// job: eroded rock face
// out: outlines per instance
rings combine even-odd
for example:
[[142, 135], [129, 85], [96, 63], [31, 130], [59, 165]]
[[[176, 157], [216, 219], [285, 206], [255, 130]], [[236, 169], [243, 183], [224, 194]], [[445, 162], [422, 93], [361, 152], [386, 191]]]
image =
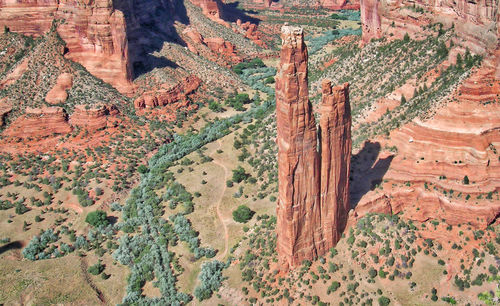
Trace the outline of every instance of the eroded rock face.
[[348, 85], [332, 88], [329, 82], [324, 83], [324, 94], [321, 113], [321, 155], [317, 151], [318, 144], [316, 124], [308, 94], [307, 52], [302, 29], [285, 25], [282, 29], [282, 42], [281, 59], [276, 80], [278, 164], [279, 188], [279, 200], [277, 206], [277, 248], [281, 268], [285, 270], [298, 265], [305, 259], [311, 260], [326, 253], [331, 246], [335, 245], [346, 222], [349, 207], [348, 192], [348, 178], [351, 146], [350, 137], [350, 111], [348, 95]]
[[317, 257], [316, 241], [322, 241], [320, 222], [319, 187], [319, 157], [316, 149], [317, 145], [317, 133], [315, 121], [308, 95], [308, 80], [307, 63], [308, 55], [301, 28], [285, 26], [282, 29], [282, 42], [281, 59], [276, 82], [278, 162], [279, 188], [279, 198], [277, 206], [277, 249], [282, 267], [296, 266], [306, 259]]
[[118, 109], [113, 105], [105, 105], [103, 104], [90, 107], [83, 105], [76, 105], [74, 111], [69, 120], [70, 125], [92, 132], [104, 129], [116, 122], [116, 117], [119, 113]]
[[80, 63], [93, 74], [109, 83], [122, 92], [127, 93], [131, 92], [131, 71], [128, 61], [128, 46], [125, 21], [122, 12], [114, 9], [111, 0], [89, 0], [85, 1], [67, 0], [63, 1], [43, 0], [24, 1], [20, 0], [14, 1], [1, 0], [0, 5], [0, 26], [7, 26], [12, 31], [38, 36], [48, 31], [54, 19], [66, 20], [58, 26], [58, 32], [65, 41], [69, 51], [65, 56]]
[[55, 134], [66, 134], [71, 132], [73, 130], [67, 121], [67, 115], [63, 108], [57, 107], [32, 108], [27, 107], [25, 115], [19, 117], [3, 132], [4, 136], [21, 138], [36, 137], [44, 137], [51, 136]]
[[220, 3], [216, 0], [191, 0], [195, 5], [199, 6], [202, 10], [204, 15], [210, 19], [218, 23], [227, 26], [229, 25], [222, 19], [222, 11], [220, 5]]
[[368, 43], [372, 39], [376, 39], [381, 37], [381, 22], [379, 10], [379, 0], [360, 0], [360, 7], [362, 27], [362, 38], [363, 42]]
[[59, 104], [63, 103], [67, 100], [68, 96], [67, 90], [71, 88], [73, 84], [73, 78], [72, 74], [68, 73], [62, 73], [57, 78], [55, 86], [48, 92], [46, 98], [45, 96], [45, 101], [50, 104]]
[[351, 119], [349, 97], [349, 83], [333, 87], [328, 79], [322, 82], [322, 102], [320, 107], [321, 147], [321, 217], [324, 234], [325, 245], [323, 249], [327, 250], [334, 246], [340, 238], [344, 229], [350, 207], [349, 198], [349, 176], [352, 145], [351, 136]]
[[[397, 154], [391, 158], [390, 165], [384, 172], [383, 179], [388, 183], [378, 190], [370, 191], [359, 200], [349, 224], [354, 224], [355, 220], [369, 212], [392, 213], [402, 213], [405, 218], [420, 221], [424, 221], [432, 219], [443, 220], [449, 225], [469, 224], [475, 228], [484, 229], [500, 216], [500, 203], [494, 194], [500, 189], [500, 161], [498, 157], [498, 149], [500, 145], [499, 125], [500, 121], [500, 83], [495, 75], [495, 64], [486, 59], [480, 68], [474, 70], [470, 77], [460, 85], [449, 103], [437, 109], [432, 118], [422, 119], [417, 118], [390, 133], [389, 139], [380, 139], [380, 147], [397, 147]], [[373, 168], [360, 172], [362, 176], [369, 177], [366, 173], [377, 172], [376, 166], [388, 160], [387, 151], [378, 155], [378, 160], [373, 162]], [[357, 179], [358, 175], [353, 175], [354, 181], [352, 190], [355, 198], [362, 180]], [[378, 175], [374, 179], [382, 177]]]
[[136, 109], [153, 108], [159, 106], [163, 106], [169, 104], [175, 103], [181, 101], [187, 103], [187, 96], [195, 91], [201, 84], [201, 80], [197, 77], [192, 75], [192, 76], [187, 77], [181, 82], [175, 86], [171, 88], [161, 88], [157, 90], [150, 92], [145, 93], [139, 97], [134, 101], [134, 105]]

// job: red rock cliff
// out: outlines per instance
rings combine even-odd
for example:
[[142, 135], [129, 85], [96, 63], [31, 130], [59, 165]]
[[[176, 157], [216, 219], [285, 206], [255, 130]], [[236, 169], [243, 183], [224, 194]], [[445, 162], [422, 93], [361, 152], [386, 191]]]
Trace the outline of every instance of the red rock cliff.
[[[379, 38], [383, 35], [393, 33], [395, 38], [400, 38], [407, 32], [411, 35], [424, 31], [421, 27], [429, 24], [442, 23], [446, 28], [454, 25], [458, 38], [455, 42], [460, 45], [470, 48], [472, 52], [482, 54], [491, 53], [498, 48], [499, 24], [499, 1], [483, 0], [474, 1], [460, 0], [395, 0], [361, 0], [361, 19], [363, 26], [363, 41], [368, 42], [373, 38]], [[423, 10], [418, 11], [410, 9], [414, 6]]]
[[381, 38], [381, 22], [379, 12], [379, 0], [360, 0], [360, 7], [362, 27], [362, 38], [363, 42], [368, 43], [372, 38]]
[[282, 42], [281, 59], [276, 80], [276, 96], [278, 159], [279, 197], [277, 208], [277, 248], [281, 269], [286, 269], [299, 265], [305, 259], [311, 260], [326, 253], [338, 240], [345, 225], [349, 208], [349, 198], [348, 178], [350, 167], [351, 145], [350, 135], [351, 123], [347, 84], [332, 88], [330, 82], [324, 82], [323, 102], [321, 106], [321, 155], [317, 150], [318, 144], [316, 123], [308, 96], [307, 49], [305, 45], [302, 28], [285, 26], [282, 29]]
[[3, 136], [24, 138], [33, 137], [46, 137], [55, 134], [66, 134], [71, 132], [72, 128], [68, 123], [66, 118], [67, 116], [63, 108], [57, 107], [31, 108], [27, 107], [25, 115], [19, 117], [4, 131]]
[[73, 113], [70, 117], [69, 122], [71, 126], [76, 126], [86, 130], [92, 132], [104, 129], [110, 125], [117, 119], [118, 111], [114, 105], [104, 105], [103, 104], [90, 107], [83, 105], [76, 105]]
[[332, 87], [330, 80], [324, 80], [322, 84], [322, 91], [323, 95], [320, 109], [321, 117], [320, 121], [321, 133], [321, 196], [320, 200], [321, 206], [321, 217], [325, 244], [323, 249], [327, 250], [334, 246], [340, 238], [345, 225], [350, 207], [349, 200], [349, 176], [352, 145], [351, 136], [351, 119], [349, 97], [349, 84]]
[[67, 57], [80, 63], [96, 76], [111, 84], [123, 93], [131, 93], [131, 71], [128, 61], [128, 49], [125, 20], [122, 12], [114, 9], [111, 0], [88, 0], [84, 1], [68, 0], [55, 1], [51, 0], [16, 1], [0, 0], [0, 26], [6, 26], [13, 31], [38, 36], [49, 30], [54, 19], [61, 19], [66, 20], [58, 26], [59, 35], [65, 40], [69, 51]]
[[307, 50], [301, 28], [286, 26], [282, 28], [282, 43], [281, 58], [276, 83], [278, 162], [279, 188], [279, 199], [277, 207], [277, 249], [281, 265], [284, 269], [298, 265], [305, 259], [310, 259], [317, 256], [315, 242], [321, 240], [319, 196], [319, 157], [316, 149], [317, 145], [317, 133], [315, 121], [308, 95]]

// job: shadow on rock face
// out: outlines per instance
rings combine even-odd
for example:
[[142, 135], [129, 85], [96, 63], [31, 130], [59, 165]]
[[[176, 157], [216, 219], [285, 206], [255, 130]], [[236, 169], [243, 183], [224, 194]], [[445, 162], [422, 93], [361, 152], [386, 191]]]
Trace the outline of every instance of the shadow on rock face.
[[374, 190], [383, 180], [384, 176], [388, 170], [394, 156], [389, 156], [383, 159], [378, 159], [381, 149], [380, 143], [376, 142], [367, 141], [361, 150], [357, 154], [352, 156], [351, 162], [350, 185], [350, 196], [351, 208], [355, 208], [363, 196], [371, 190]]
[[[223, 3], [219, 0], [217, 0], [221, 9], [222, 13], [222, 19], [227, 22], [235, 22], [239, 19], [242, 23], [248, 22], [259, 25], [260, 20], [250, 16], [245, 12], [238, 8], [240, 2], [238, 1], [230, 3]], [[252, 11], [247, 11], [249, 13], [255, 13]]]
[[186, 46], [185, 42], [178, 35], [174, 27], [174, 22], [180, 22], [185, 24], [189, 24], [186, 9], [183, 1], [171, 0], [114, 0], [113, 7], [124, 14], [126, 25], [126, 33], [128, 41], [128, 53], [129, 61], [132, 65], [134, 79], [141, 75], [149, 72], [156, 68], [177, 67], [176, 64], [164, 58], [157, 57], [151, 54], [162, 49], [165, 42], [171, 42]]

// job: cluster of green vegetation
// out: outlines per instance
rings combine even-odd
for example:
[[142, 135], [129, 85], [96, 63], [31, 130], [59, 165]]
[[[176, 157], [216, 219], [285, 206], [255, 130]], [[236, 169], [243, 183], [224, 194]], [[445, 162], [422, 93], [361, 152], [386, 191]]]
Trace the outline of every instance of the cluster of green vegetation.
[[243, 72], [243, 70], [251, 68], [258, 68], [265, 67], [265, 65], [261, 59], [260, 58], [256, 58], [248, 62], [243, 62], [239, 63], [232, 68], [235, 73], [241, 75]]
[[[273, 98], [258, 105], [254, 103], [250, 109], [245, 112], [226, 119], [209, 122], [206, 126], [197, 133], [174, 135], [172, 142], [161, 147], [148, 163], [147, 170], [142, 172], [140, 185], [133, 189], [130, 197], [122, 209], [123, 215], [123, 221], [119, 226], [128, 233], [121, 238], [119, 247], [112, 256], [121, 263], [130, 267], [131, 273], [128, 279], [127, 294], [124, 298], [124, 303], [144, 303], [148, 302], [167, 303], [185, 303], [191, 300], [191, 295], [179, 292], [176, 287], [176, 276], [170, 267], [174, 254], [168, 250], [170, 246], [175, 245], [177, 240], [185, 241], [197, 260], [204, 256], [208, 258], [215, 256], [214, 251], [207, 248], [202, 248], [197, 234], [192, 228], [186, 216], [192, 209], [173, 215], [167, 220], [160, 218], [163, 214], [163, 201], [174, 203], [178, 201], [176, 193], [182, 189], [174, 182], [173, 174], [167, 170], [185, 156], [226, 135], [236, 128], [240, 122], [247, 122], [267, 116], [274, 108]], [[162, 298], [149, 298], [142, 295], [142, 288], [146, 282], [156, 279], [152, 286], [159, 288], [162, 294]], [[209, 284], [201, 286], [197, 291], [203, 299], [214, 287]], [[162, 198], [157, 195], [157, 190], [167, 187], [167, 194]], [[190, 196], [182, 197], [182, 201], [190, 201]]]
[[[267, 216], [257, 216], [258, 222], [248, 233], [241, 244], [232, 249], [243, 248], [244, 252], [239, 258], [242, 280], [247, 283], [242, 289], [249, 302], [254, 303], [259, 298], [267, 303], [276, 303], [284, 299], [289, 303], [308, 303], [324, 305], [320, 297], [311, 295], [311, 290], [321, 284], [326, 288], [326, 294], [322, 296], [334, 295], [341, 305], [359, 304], [370, 305], [377, 302], [381, 305], [390, 305], [393, 288], [389, 289], [383, 280], [396, 281], [399, 287], [407, 282], [408, 290], [413, 291], [430, 283], [420, 283], [421, 277], [415, 278], [415, 274], [422, 274], [414, 269], [416, 263], [428, 262], [426, 258], [434, 258], [436, 272], [446, 263], [442, 260], [445, 249], [438, 241], [431, 239], [421, 239], [421, 233], [431, 227], [438, 231], [439, 221], [435, 220], [421, 224], [403, 220], [399, 215], [369, 214], [359, 220], [357, 225], [338, 243], [338, 248], [333, 248], [324, 256], [313, 262], [305, 260], [302, 267], [285, 277], [277, 276], [277, 270], [270, 269], [271, 263], [277, 263], [275, 226], [276, 218]], [[485, 260], [493, 260], [496, 255], [496, 245], [500, 242], [495, 229], [490, 226], [487, 231], [477, 235], [477, 239], [487, 238], [484, 243], [485, 247], [491, 250], [490, 257], [474, 249], [474, 257], [467, 260], [461, 259], [462, 264], [454, 283], [458, 290], [466, 290], [471, 286], [480, 286], [486, 281], [498, 281], [498, 269], [493, 265], [488, 266], [489, 276], [483, 272], [482, 266]], [[448, 295], [440, 296], [438, 290], [433, 288], [431, 294], [425, 296], [431, 303], [440, 300], [448, 302], [459, 299]], [[441, 275], [447, 273], [447, 268], [441, 268], [442, 273], [428, 274], [425, 280], [438, 282]], [[490, 293], [482, 293], [477, 297], [486, 301], [492, 298]], [[471, 226], [460, 225], [464, 230], [471, 231]], [[457, 249], [462, 247], [454, 242], [447, 242], [455, 244]], [[352, 267], [360, 267], [356, 272]], [[467, 238], [462, 242], [467, 245]], [[370, 292], [367, 288], [376, 289]], [[461, 275], [466, 276], [462, 281]]]
[[346, 29], [337, 29], [329, 30], [325, 31], [322, 35], [314, 37], [306, 36], [305, 39], [308, 43], [309, 50], [309, 54], [313, 55], [320, 50], [329, 43], [342, 37], [347, 36], [353, 35], [360, 36], [361, 34], [361, 29], [354, 29], [348, 28]]

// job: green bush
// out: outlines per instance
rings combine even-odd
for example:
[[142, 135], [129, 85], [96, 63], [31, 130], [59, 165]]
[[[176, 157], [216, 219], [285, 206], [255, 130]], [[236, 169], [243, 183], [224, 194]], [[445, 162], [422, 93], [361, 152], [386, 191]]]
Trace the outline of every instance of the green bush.
[[245, 223], [249, 221], [253, 216], [255, 213], [255, 212], [251, 210], [251, 209], [244, 205], [240, 205], [232, 214], [233, 214], [233, 219], [237, 222], [241, 223]]
[[88, 268], [88, 273], [89, 273], [93, 275], [98, 275], [102, 272], [104, 271], [104, 266], [99, 260], [99, 262], [92, 266]]
[[85, 222], [95, 227], [103, 226], [107, 226], [109, 223], [106, 212], [105, 212], [101, 210], [96, 210], [98, 211], [90, 212], [86, 217]]

